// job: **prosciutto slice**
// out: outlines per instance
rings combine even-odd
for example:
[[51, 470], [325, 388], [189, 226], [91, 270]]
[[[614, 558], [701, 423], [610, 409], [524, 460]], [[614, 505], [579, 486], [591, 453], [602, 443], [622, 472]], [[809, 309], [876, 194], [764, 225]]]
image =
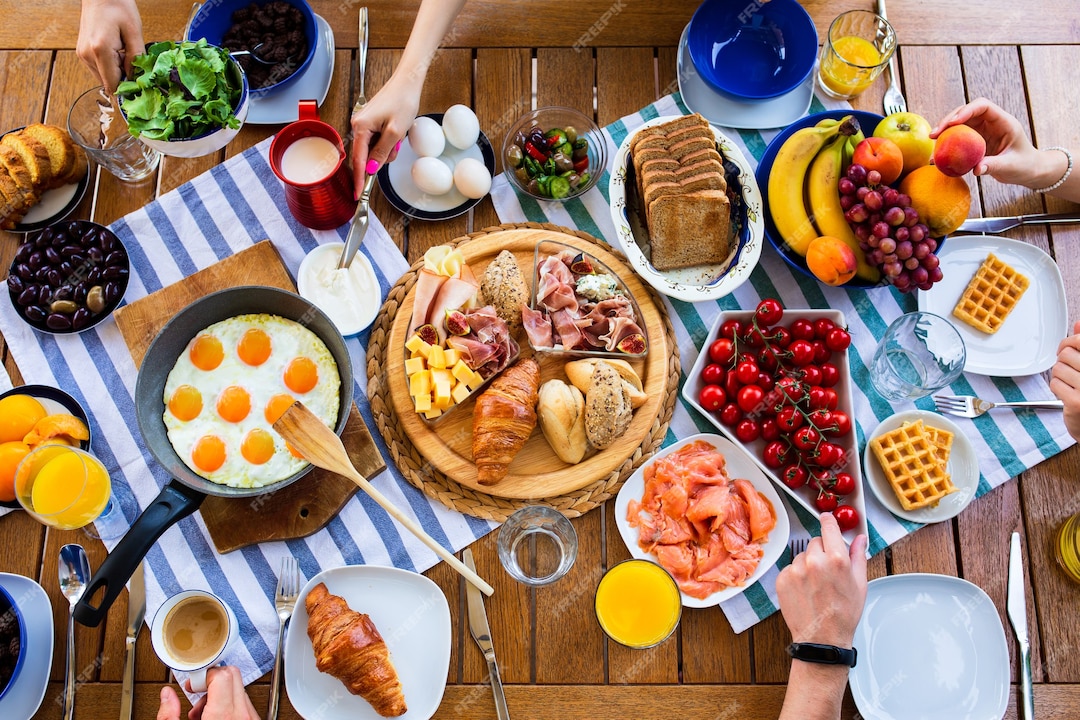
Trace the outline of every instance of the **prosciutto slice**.
[[473, 278], [457, 277], [449, 277], [442, 285], [427, 317], [427, 321], [434, 325], [438, 333], [440, 340], [445, 340], [447, 335], [445, 327], [445, 316], [447, 311], [456, 310], [466, 305], [475, 295], [480, 286]]
[[581, 331], [576, 325], [574, 316], [566, 310], [558, 310], [550, 314], [551, 318], [560, 343], [565, 349], [572, 349], [577, 347], [583, 340], [583, 336]]
[[479, 368], [486, 365], [498, 356], [500, 346], [485, 343], [468, 336], [452, 336], [448, 338], [447, 343], [450, 348], [457, 350], [460, 356], [468, 366], [479, 371]]
[[548, 348], [553, 346], [553, 333], [552, 324], [544, 314], [525, 305], [521, 305], [522, 319], [530, 344], [534, 347]]
[[606, 350], [611, 351], [615, 350], [619, 342], [628, 336], [636, 333], [644, 335], [639, 327], [632, 319], [623, 317], [608, 318], [609, 326], [608, 332], [599, 339], [604, 341]]
[[411, 336], [416, 329], [427, 322], [429, 312], [439, 293], [440, 289], [449, 278], [423, 269], [418, 274], [414, 290], [414, 305], [407, 335]]

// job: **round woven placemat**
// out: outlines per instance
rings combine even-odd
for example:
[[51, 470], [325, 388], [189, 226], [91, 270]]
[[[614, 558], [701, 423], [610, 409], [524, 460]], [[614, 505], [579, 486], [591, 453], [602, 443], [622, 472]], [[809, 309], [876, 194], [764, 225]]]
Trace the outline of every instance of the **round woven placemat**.
[[[520, 507], [541, 504], [551, 506], [569, 517], [576, 517], [591, 510], [616, 494], [624, 481], [659, 448], [666, 434], [677, 398], [680, 369], [680, 356], [675, 334], [661, 297], [650, 286], [644, 288], [659, 311], [668, 340], [667, 383], [658, 415], [640, 445], [613, 471], [577, 491], [541, 500], [524, 500], [496, 497], [463, 486], [439, 471], [416, 450], [398, 419], [383, 376], [390, 330], [398, 309], [413, 286], [423, 265], [422, 261], [413, 265], [392, 287], [371, 331], [367, 354], [368, 394], [375, 423], [387, 445], [392, 461], [409, 482], [451, 509], [482, 518], [501, 522]], [[626, 270], [633, 272], [621, 251], [586, 233], [553, 224], [527, 223], [511, 223], [485, 228], [447, 243], [453, 246], [497, 232], [516, 229], [540, 229], [571, 235], [602, 246], [621, 260]]]

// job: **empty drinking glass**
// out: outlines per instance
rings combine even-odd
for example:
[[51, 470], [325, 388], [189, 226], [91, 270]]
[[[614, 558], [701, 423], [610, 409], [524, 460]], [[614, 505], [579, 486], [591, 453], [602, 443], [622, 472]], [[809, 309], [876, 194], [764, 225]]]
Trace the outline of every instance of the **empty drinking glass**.
[[499, 558], [507, 572], [517, 581], [533, 586], [547, 585], [563, 577], [573, 565], [576, 558], [578, 547], [576, 532], [567, 518], [557, 511], [547, 506], [527, 506], [513, 513], [500, 528], [497, 540]]
[[161, 155], [130, 134], [127, 124], [117, 106], [116, 99], [105, 93], [103, 88], [99, 87], [84, 92], [75, 102], [69, 111], [67, 123], [70, 136], [92, 159], [122, 181], [135, 182], [150, 176], [158, 166]]
[[901, 316], [889, 326], [876, 350], [870, 370], [870, 379], [875, 390], [883, 397], [893, 402], [924, 397], [954, 382], [962, 373], [966, 358], [966, 351], [962, 338], [950, 322], [934, 313], [915, 312]]

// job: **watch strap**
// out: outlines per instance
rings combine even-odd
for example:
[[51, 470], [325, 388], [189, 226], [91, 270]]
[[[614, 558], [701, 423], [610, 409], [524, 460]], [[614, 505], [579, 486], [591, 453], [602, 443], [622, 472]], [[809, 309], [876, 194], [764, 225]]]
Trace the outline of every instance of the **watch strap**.
[[787, 652], [792, 658], [813, 663], [835, 665], [845, 665], [852, 668], [856, 666], [857, 658], [857, 650], [853, 647], [849, 649], [831, 645], [815, 643], [790, 643], [787, 648]]

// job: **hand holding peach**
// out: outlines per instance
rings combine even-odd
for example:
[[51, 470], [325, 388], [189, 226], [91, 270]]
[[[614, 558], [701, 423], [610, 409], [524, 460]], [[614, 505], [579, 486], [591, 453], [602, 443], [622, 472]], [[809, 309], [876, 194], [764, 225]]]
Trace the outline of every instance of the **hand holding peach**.
[[954, 125], [941, 132], [937, 139], [933, 154], [934, 163], [943, 174], [952, 177], [959, 177], [977, 167], [982, 161], [986, 152], [986, 142], [978, 132], [966, 125]]

